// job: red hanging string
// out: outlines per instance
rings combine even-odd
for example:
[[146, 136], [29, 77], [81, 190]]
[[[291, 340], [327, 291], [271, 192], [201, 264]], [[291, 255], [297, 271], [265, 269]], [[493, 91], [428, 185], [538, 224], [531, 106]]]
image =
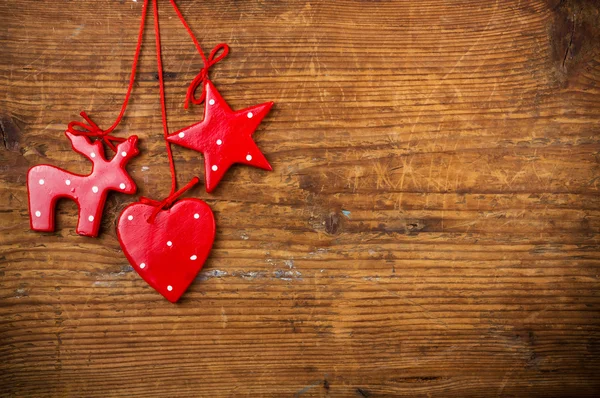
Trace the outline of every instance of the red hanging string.
[[198, 178], [194, 177], [188, 184], [178, 191], [175, 170], [174, 161], [170, 144], [167, 140], [168, 132], [167, 116], [165, 94], [163, 70], [161, 50], [159, 19], [158, 8], [158, 0], [153, 0], [153, 5], [154, 27], [156, 46], [157, 64], [157, 68], [159, 83], [162, 122], [163, 128], [163, 134], [165, 141], [169, 162], [171, 177], [171, 190], [169, 196], [162, 201], [157, 201], [147, 198], [141, 198], [142, 203], [148, 204], [156, 207], [148, 221], [152, 223], [157, 215], [163, 208], [168, 207], [181, 195], [199, 182]]
[[[208, 74], [210, 67], [217, 63], [229, 54], [229, 47], [226, 43], [221, 43], [214, 47], [207, 59], [197, 39], [176, 4], [174, 0], [169, 0], [172, 6], [181, 22], [194, 43], [195, 47], [202, 58], [204, 65], [196, 77], [192, 81], [187, 91], [184, 108], [187, 109], [190, 101], [197, 105], [201, 104], [205, 99], [206, 95], [205, 88], [205, 83], [209, 78]], [[195, 98], [195, 90], [202, 84], [202, 92], [199, 98]], [[221, 50], [222, 52], [218, 57], [214, 58]]]
[[104, 130], [91, 120], [87, 114], [83, 111], [79, 114], [87, 121], [87, 123], [76, 121], [69, 123], [67, 129], [71, 133], [77, 135], [85, 135], [91, 137], [100, 137], [112, 150], [116, 152], [116, 148], [111, 142], [123, 142], [124, 139], [109, 135], [120, 123], [125, 113], [128, 104], [135, 80], [138, 62], [141, 49], [149, 0], [144, 0], [140, 25], [138, 34], [138, 38], [129, 83], [124, 101], [119, 114], [116, 120], [108, 129]]
[[177, 199], [180, 196], [199, 182], [199, 177], [194, 177], [191, 181], [178, 191], [169, 195], [167, 198], [162, 201], [158, 201], [145, 197], [140, 197], [140, 202], [146, 204], [156, 207], [148, 220], [148, 222], [152, 223], [158, 214], [163, 208], [171, 206]]
[[[116, 148], [112, 142], [122, 142], [127, 141], [123, 138], [117, 137], [109, 135], [107, 132], [99, 128], [83, 110], [80, 114], [87, 122], [87, 123], [77, 121], [73, 121], [68, 124], [67, 130], [72, 133], [76, 135], [84, 135], [90, 137], [100, 137], [114, 152], [118, 152]], [[83, 130], [76, 129], [75, 130], [75, 126], [80, 128]]]
[[166, 107], [163, 70], [162, 62], [160, 34], [158, 8], [157, 0], [153, 0], [153, 5], [154, 27], [156, 45], [157, 69], [159, 82], [160, 100], [163, 131], [168, 156], [171, 175], [171, 196], [176, 190], [176, 182], [174, 162], [171, 148], [169, 142], [167, 141], [168, 131]]

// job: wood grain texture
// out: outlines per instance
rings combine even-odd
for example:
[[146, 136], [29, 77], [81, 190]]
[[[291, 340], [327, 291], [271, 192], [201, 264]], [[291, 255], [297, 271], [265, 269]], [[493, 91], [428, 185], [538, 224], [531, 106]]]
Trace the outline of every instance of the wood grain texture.
[[[598, 396], [600, 392], [600, 122], [600, 16], [596, 0], [392, 0], [178, 1], [206, 50], [225, 40], [233, 52], [213, 69], [212, 80], [235, 110], [273, 99], [275, 106], [254, 136], [275, 172], [235, 166], [212, 195], [199, 186], [187, 195], [205, 199], [216, 212], [217, 234], [214, 249], [200, 276], [179, 304], [173, 306], [146, 285], [127, 263], [114, 234], [117, 215], [135, 197], [115, 194], [110, 197], [98, 240], [75, 235], [76, 206], [61, 201], [56, 233], [34, 233], [29, 230], [25, 176], [29, 166], [46, 162], [82, 174], [91, 169], [62, 136], [66, 125], [84, 109], [103, 127], [115, 119], [123, 97], [134, 48], [141, 1], [0, 0], [0, 271], [0, 394], [4, 396], [230, 396], [369, 397]], [[162, 199], [169, 191], [168, 165], [162, 140], [152, 32], [148, 30], [133, 101], [117, 135], [139, 134], [142, 153], [127, 166], [143, 195]], [[161, 1], [164, 50], [170, 129], [176, 130], [199, 120], [202, 109], [182, 110], [186, 87], [202, 64], [166, 1]], [[179, 184], [203, 175], [202, 158], [195, 152], [175, 147]]]

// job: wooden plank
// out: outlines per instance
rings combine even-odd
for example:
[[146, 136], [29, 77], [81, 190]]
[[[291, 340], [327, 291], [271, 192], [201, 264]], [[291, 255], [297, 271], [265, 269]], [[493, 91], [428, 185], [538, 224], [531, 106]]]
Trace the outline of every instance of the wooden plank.
[[[232, 54], [212, 69], [212, 79], [234, 110], [272, 99], [277, 104], [254, 136], [274, 168], [273, 173], [235, 166], [212, 195], [197, 187], [188, 194], [206, 200], [215, 212], [218, 230], [214, 249], [201, 274], [177, 306], [170, 304], [140, 280], [123, 255], [115, 236], [116, 216], [134, 197], [111, 195], [98, 240], [75, 235], [76, 205], [61, 201], [56, 233], [35, 233], [29, 230], [25, 177], [29, 166], [46, 162], [83, 174], [91, 166], [72, 150], [61, 132], [84, 109], [103, 127], [115, 119], [123, 97], [135, 44], [141, 1], [52, 2], [0, 0], [0, 128], [3, 140], [0, 146], [0, 393], [4, 396], [441, 396], [597, 396], [600, 390], [599, 365], [600, 185], [600, 12], [592, 0], [415, 1], [178, 1], [206, 51], [222, 41], [231, 44]], [[116, 135], [139, 134], [142, 153], [128, 167], [143, 195], [161, 199], [169, 190], [168, 166], [161, 135], [153, 35], [148, 30], [132, 104]], [[186, 87], [202, 64], [166, 0], [160, 2], [170, 128], [177, 129], [199, 120], [202, 108], [182, 109]], [[197, 153], [174, 147], [180, 185], [203, 173], [202, 159]]]

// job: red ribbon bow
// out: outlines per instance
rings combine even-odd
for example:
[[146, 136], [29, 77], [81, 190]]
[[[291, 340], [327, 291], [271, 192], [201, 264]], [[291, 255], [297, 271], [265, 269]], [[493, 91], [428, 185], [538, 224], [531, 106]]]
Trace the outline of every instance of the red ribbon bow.
[[170, 206], [185, 192], [191, 188], [199, 182], [199, 177], [194, 177], [189, 183], [179, 190], [170, 195], [162, 201], [158, 201], [145, 197], [140, 197], [140, 202], [147, 205], [154, 206], [155, 208], [148, 220], [149, 223], [153, 223], [156, 217], [161, 210]]
[[[112, 141], [117, 142], [122, 142], [126, 141], [126, 139], [109, 135], [112, 130], [103, 130], [95, 123], [91, 119], [84, 110], [80, 114], [87, 122], [87, 124], [83, 122], [73, 121], [68, 124], [67, 131], [75, 135], [84, 135], [90, 137], [100, 137], [114, 152], [118, 152]], [[83, 130], [76, 129], [75, 127], [78, 127]]]
[[[204, 84], [208, 79], [208, 73], [210, 68], [229, 54], [229, 46], [224, 43], [220, 43], [212, 50], [207, 60], [205, 58], [205, 65], [198, 74], [192, 81], [187, 91], [184, 108], [187, 109], [190, 101], [194, 104], [199, 105], [205, 100], [206, 94]], [[194, 95], [196, 90], [202, 83], [202, 92], [199, 98], [197, 100]], [[219, 56], [215, 58], [215, 55], [222, 50], [222, 52]]]

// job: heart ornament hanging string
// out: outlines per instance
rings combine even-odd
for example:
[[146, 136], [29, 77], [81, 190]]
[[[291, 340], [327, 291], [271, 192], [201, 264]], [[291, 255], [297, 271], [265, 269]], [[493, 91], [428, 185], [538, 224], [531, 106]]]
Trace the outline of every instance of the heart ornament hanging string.
[[[209, 79], [209, 69], [228, 54], [230, 48], [225, 44], [218, 44], [207, 58], [180, 11], [173, 0], [169, 0], [174, 10], [193, 41], [205, 65], [191, 83], [186, 95], [185, 108], [191, 103], [205, 105], [204, 120], [170, 135], [168, 129], [160, 38], [158, 0], [153, 0], [153, 12], [163, 131], [169, 162], [172, 182], [170, 195], [161, 201], [144, 198], [126, 208], [119, 218], [117, 229], [118, 237], [124, 252], [133, 267], [144, 280], [171, 302], [176, 302], [191, 284], [202, 267], [211, 250], [215, 234], [215, 223], [213, 213], [206, 203], [197, 199], [176, 199], [199, 181], [195, 178], [179, 191], [176, 186], [176, 175], [170, 143], [175, 143], [204, 153], [206, 189], [209, 193], [214, 189], [230, 166], [237, 162], [272, 170], [270, 166], [252, 139], [252, 135], [272, 106], [272, 102], [235, 112], [230, 109]], [[200, 98], [194, 98], [197, 87], [203, 87]]]
[[177, 201], [178, 197], [198, 183], [199, 179], [195, 177], [185, 186], [178, 191], [174, 162], [170, 144], [167, 140], [168, 128], [161, 50], [159, 16], [157, 0], [153, 0], [153, 10], [157, 65], [159, 84], [162, 124], [171, 176], [171, 190], [169, 196], [161, 201], [143, 197], [137, 202], [126, 207], [119, 218], [117, 226], [117, 235], [122, 248], [131, 265], [146, 282], [171, 302], [176, 302], [187, 289], [203, 266], [212, 248], [216, 228], [213, 213], [206, 203], [198, 199], [185, 199]]

